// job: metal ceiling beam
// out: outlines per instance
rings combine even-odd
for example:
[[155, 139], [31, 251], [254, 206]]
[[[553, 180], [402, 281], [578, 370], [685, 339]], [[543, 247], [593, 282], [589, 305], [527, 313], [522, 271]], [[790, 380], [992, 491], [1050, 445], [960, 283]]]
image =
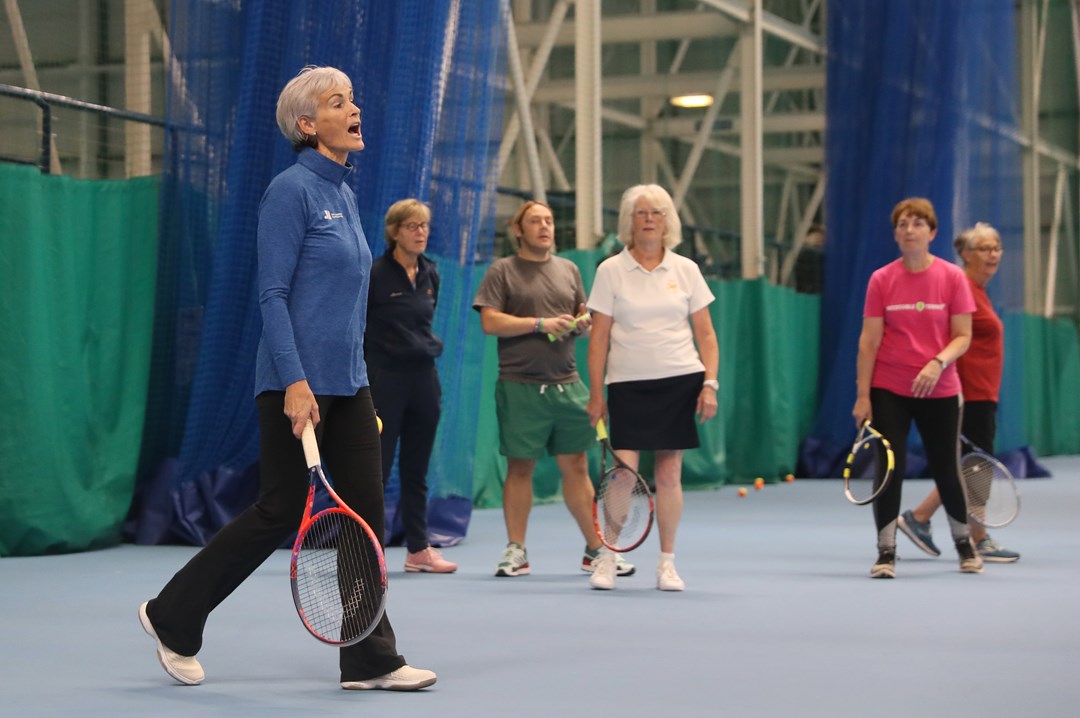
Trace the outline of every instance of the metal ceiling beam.
[[[672, 75], [604, 77], [601, 90], [603, 100], [628, 99], [638, 99], [644, 97], [658, 97], [667, 98], [678, 95], [699, 93], [715, 84], [719, 70], [703, 72], [683, 73]], [[761, 87], [762, 91], [795, 90], [823, 90], [825, 86], [825, 66], [764, 67]], [[575, 94], [575, 79], [548, 80], [539, 86], [533, 96], [534, 102], [572, 102]]]
[[745, 0], [698, 0], [704, 4], [717, 10], [743, 23], [750, 23], [756, 15], [763, 32], [815, 53], [823, 55], [826, 49], [824, 40], [797, 24], [760, 9], [760, 1], [756, 0], [752, 3]]
[[[664, 40], [711, 39], [737, 36], [739, 24], [720, 14], [689, 11], [619, 16], [610, 16], [604, 19], [601, 28], [601, 42], [605, 44]], [[546, 30], [546, 23], [518, 23], [518, 39], [522, 47], [539, 46]], [[555, 38], [555, 44], [559, 46], [574, 45], [575, 23], [567, 20], [561, 27]]]

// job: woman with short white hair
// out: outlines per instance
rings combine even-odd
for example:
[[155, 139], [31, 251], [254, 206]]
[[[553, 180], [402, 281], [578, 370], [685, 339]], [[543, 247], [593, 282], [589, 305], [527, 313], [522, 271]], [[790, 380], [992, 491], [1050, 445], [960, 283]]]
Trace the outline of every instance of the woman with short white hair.
[[[381, 541], [385, 527], [379, 435], [362, 351], [371, 260], [354, 195], [346, 180], [353, 168], [347, 161], [350, 153], [364, 149], [359, 108], [354, 104], [352, 83], [342, 71], [327, 67], [306, 67], [285, 86], [278, 100], [277, 118], [280, 129], [298, 153], [296, 163], [273, 179], [261, 200], [257, 232], [259, 301], [263, 324], [254, 373], [260, 433], [260, 487], [256, 502], [227, 525], [169, 581], [156, 598], [140, 605], [139, 616], [144, 630], [155, 640], [159, 662], [169, 675], [182, 684], [197, 685], [205, 679], [198, 659], [207, 616], [296, 531], [304, 511], [308, 487], [306, 464], [299, 437], [309, 421], [315, 426], [325, 464], [343, 500], [364, 518]], [[435, 683], [435, 673], [410, 667], [398, 653], [394, 632], [385, 613], [369, 638], [339, 650], [341, 688], [415, 690]]]
[[[620, 206], [618, 237], [626, 248], [599, 265], [588, 303], [593, 322], [588, 357], [591, 391], [587, 409], [593, 423], [610, 416], [610, 441], [620, 459], [636, 470], [642, 449], [655, 451], [656, 516], [660, 542], [660, 555], [657, 566], [657, 588], [666, 591], [682, 591], [686, 586], [674, 567], [675, 541], [683, 504], [681, 477], [683, 451], [700, 446], [695, 417], [702, 423], [717, 414], [719, 348], [708, 307], [715, 299], [696, 263], [672, 251], [681, 241], [681, 223], [670, 194], [659, 185], [637, 185], [624, 192]], [[605, 590], [615, 587], [615, 555], [605, 549], [590, 580], [593, 588]]]

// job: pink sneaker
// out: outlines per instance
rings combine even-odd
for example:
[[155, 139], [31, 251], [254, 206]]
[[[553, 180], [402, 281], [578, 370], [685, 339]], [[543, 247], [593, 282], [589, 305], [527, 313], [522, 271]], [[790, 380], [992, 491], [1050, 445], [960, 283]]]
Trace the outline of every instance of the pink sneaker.
[[420, 551], [406, 554], [405, 571], [410, 572], [451, 573], [457, 570], [458, 564], [444, 559], [438, 550], [430, 546]]

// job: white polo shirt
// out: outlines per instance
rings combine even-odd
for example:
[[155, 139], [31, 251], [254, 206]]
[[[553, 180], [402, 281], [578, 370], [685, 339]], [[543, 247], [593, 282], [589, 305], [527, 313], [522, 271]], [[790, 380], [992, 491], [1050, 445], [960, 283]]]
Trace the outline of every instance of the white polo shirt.
[[588, 309], [613, 317], [605, 383], [665, 378], [705, 371], [694, 342], [689, 315], [707, 306], [715, 299], [694, 261], [666, 249], [662, 262], [653, 271], [646, 271], [625, 248], [621, 253], [602, 262], [598, 267], [588, 302]]

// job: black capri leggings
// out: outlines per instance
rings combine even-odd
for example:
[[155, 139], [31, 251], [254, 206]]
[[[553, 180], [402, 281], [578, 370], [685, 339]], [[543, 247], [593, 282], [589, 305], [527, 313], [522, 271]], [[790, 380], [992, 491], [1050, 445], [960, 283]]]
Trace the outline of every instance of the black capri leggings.
[[874, 427], [891, 443], [896, 462], [893, 480], [885, 490], [874, 502], [875, 523], [879, 532], [899, 517], [901, 502], [901, 488], [906, 468], [906, 448], [912, 420], [920, 433], [926, 452], [929, 469], [938, 489], [944, 507], [949, 517], [966, 527], [967, 513], [966, 502], [959, 479], [959, 434], [963, 404], [959, 396], [939, 398], [918, 398], [902, 396], [884, 389], [871, 388], [871, 400]]

